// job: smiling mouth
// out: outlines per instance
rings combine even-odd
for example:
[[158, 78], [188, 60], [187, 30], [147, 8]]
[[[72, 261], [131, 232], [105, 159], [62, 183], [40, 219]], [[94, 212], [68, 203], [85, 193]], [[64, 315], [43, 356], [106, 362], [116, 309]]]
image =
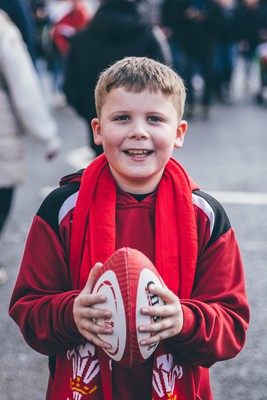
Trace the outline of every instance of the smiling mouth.
[[124, 153], [130, 156], [141, 158], [144, 158], [151, 154], [152, 154], [152, 152], [151, 150], [139, 149], [130, 149], [125, 151], [124, 152]]

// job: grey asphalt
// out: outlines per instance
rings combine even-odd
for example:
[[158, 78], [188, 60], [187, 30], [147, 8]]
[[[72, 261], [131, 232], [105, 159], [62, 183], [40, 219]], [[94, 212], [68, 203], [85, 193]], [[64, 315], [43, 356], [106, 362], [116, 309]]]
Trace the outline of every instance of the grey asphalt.
[[[217, 194], [217, 198], [222, 201], [237, 235], [244, 263], [249, 301], [251, 309], [251, 324], [248, 331], [246, 345], [242, 352], [234, 359], [218, 363], [210, 369], [215, 400], [267, 400], [267, 343], [266, 336], [267, 314], [266, 310], [267, 298], [267, 279], [266, 270], [267, 248], [267, 163], [266, 159], [267, 139], [267, 106], [259, 106], [254, 103], [252, 94], [239, 89], [232, 100], [224, 104], [215, 103], [209, 120], [196, 119], [190, 122], [184, 147], [180, 150], [175, 150], [174, 155], [200, 185], [202, 189]], [[39, 206], [47, 187], [56, 186], [60, 177], [73, 171], [76, 167], [69, 162], [72, 150], [87, 145], [86, 129], [83, 122], [77, 118], [74, 112], [67, 107], [53, 110], [64, 144], [64, 151], [55, 161], [48, 163], [43, 159], [41, 145], [25, 138], [25, 145], [28, 162], [28, 180], [17, 191], [11, 215], [0, 243], [0, 263], [6, 266], [9, 276], [8, 282], [0, 288], [0, 400], [43, 400], [45, 396], [46, 381], [48, 375], [46, 357], [38, 354], [28, 347], [15, 324], [8, 316], [7, 311], [12, 289], [17, 275], [28, 231], [33, 217]]]

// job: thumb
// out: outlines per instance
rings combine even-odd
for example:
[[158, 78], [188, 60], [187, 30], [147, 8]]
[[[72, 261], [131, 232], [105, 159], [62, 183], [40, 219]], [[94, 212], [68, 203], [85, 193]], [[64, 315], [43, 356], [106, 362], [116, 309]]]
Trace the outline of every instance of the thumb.
[[93, 285], [95, 281], [96, 277], [103, 265], [101, 262], [97, 262], [91, 270], [89, 274], [88, 279], [84, 288], [83, 291], [87, 293], [91, 293]]

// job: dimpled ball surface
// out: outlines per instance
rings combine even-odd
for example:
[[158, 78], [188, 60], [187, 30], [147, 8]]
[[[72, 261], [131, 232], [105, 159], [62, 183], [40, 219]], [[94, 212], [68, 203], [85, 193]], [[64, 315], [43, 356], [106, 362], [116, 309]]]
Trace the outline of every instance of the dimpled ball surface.
[[156, 323], [159, 317], [152, 318], [141, 314], [140, 309], [146, 306], [159, 306], [164, 304], [162, 300], [157, 296], [149, 293], [148, 287], [151, 282], [158, 286], [164, 286], [163, 281], [152, 263], [144, 254], [137, 250], [125, 247], [118, 250], [105, 262], [97, 276], [93, 285], [92, 293], [98, 293], [105, 294], [107, 301], [102, 304], [96, 304], [94, 308], [107, 308], [111, 310], [112, 314], [111, 318], [105, 319], [96, 319], [95, 323], [106, 326], [111, 326], [113, 329], [113, 335], [99, 335], [100, 338], [111, 344], [112, 348], [108, 350], [105, 350], [109, 357], [123, 366], [130, 367], [140, 364], [150, 357], [156, 348], [158, 343], [148, 346], [142, 346], [139, 344], [141, 339], [149, 337], [149, 333], [142, 333], [138, 331], [138, 326]]

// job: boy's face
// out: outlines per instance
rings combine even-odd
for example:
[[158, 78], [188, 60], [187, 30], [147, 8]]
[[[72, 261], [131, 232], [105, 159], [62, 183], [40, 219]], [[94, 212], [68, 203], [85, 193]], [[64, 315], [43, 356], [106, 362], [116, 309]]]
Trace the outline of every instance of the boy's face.
[[107, 95], [102, 110], [100, 120], [96, 118], [92, 120], [95, 144], [102, 144], [113, 175], [119, 187], [123, 190], [132, 193], [148, 193], [155, 190], [161, 178], [166, 164], [171, 156], [174, 147], [182, 147], [187, 124], [184, 120], [178, 124], [177, 112], [170, 96], [166, 96], [159, 90], [156, 94], [146, 90], [139, 93], [127, 92], [122, 86], [111, 90]]

